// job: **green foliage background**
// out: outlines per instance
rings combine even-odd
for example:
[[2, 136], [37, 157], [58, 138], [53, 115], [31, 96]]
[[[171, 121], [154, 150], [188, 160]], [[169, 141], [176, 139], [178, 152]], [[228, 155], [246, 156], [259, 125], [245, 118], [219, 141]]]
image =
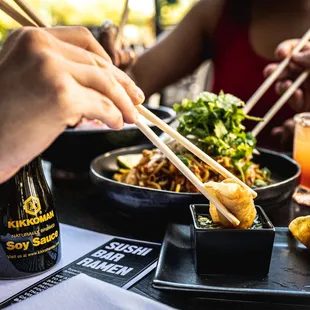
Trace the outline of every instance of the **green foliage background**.
[[[40, 15], [52, 25], [83, 25], [87, 26], [100, 25], [105, 19], [109, 19], [118, 25], [124, 1], [125, 0], [92, 0], [90, 6], [86, 5], [88, 0], [81, 1], [51, 0], [28, 0], [31, 5], [35, 8]], [[187, 12], [192, 5], [196, 0], [157, 0], [160, 8], [157, 12], [159, 15], [159, 22], [163, 28], [169, 27], [179, 22]], [[128, 24], [146, 28], [155, 34], [154, 28], [155, 18], [155, 0], [139, 0], [144, 1], [154, 2], [154, 11], [151, 15], [150, 12], [145, 12], [131, 10], [128, 19]], [[0, 11], [0, 42], [4, 40], [10, 30], [20, 26], [10, 18]], [[83, 9], [79, 8], [80, 3], [84, 4]], [[13, 0], [8, 1], [14, 5]]]

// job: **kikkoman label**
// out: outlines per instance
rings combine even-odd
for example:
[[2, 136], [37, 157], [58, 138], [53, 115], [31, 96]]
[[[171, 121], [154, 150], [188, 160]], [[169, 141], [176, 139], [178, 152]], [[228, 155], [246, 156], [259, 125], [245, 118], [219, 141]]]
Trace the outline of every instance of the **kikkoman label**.
[[37, 216], [33, 218], [20, 220], [10, 221], [8, 221], [8, 228], [19, 228], [32, 226], [40, 224], [45, 222], [55, 217], [54, 216], [54, 211], [50, 211], [50, 212], [43, 215]]
[[[11, 262], [14, 262], [14, 266], [20, 271], [30, 272], [34, 266], [36, 270], [40, 271], [42, 262], [49, 258], [44, 257], [38, 257], [42, 254], [52, 251], [59, 246], [59, 226], [53, 209], [46, 213], [43, 213], [39, 197], [31, 196], [24, 201], [23, 208], [24, 212], [20, 213], [23, 218], [17, 219], [12, 217], [7, 223], [7, 227], [9, 231], [5, 238], [4, 247], [6, 251], [7, 257]], [[49, 257], [53, 262], [58, 258]], [[14, 231], [17, 233], [12, 233]]]
[[32, 196], [30, 196], [30, 197], [26, 199], [24, 203], [24, 207], [23, 207], [26, 213], [32, 215], [32, 216], [36, 216], [41, 210], [41, 206], [39, 198]]
[[59, 261], [61, 254], [59, 225], [52, 193], [47, 185], [39, 158], [36, 159], [24, 167], [14, 176], [9, 180], [1, 184], [0, 189], [1, 198], [0, 209], [0, 279], [14, 279], [28, 277], [47, 270], [53, 266]]

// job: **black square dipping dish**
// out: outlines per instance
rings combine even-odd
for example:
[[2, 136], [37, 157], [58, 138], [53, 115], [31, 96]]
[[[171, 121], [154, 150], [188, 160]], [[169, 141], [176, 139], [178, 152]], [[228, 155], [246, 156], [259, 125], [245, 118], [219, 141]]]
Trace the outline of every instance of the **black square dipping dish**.
[[192, 217], [191, 230], [191, 239], [193, 251], [195, 268], [198, 274], [247, 275], [268, 275], [275, 234], [275, 229], [270, 221], [261, 207], [256, 206], [257, 216], [251, 229], [234, 229], [224, 228], [212, 223], [211, 217], [209, 211], [209, 205], [191, 205], [190, 208]]

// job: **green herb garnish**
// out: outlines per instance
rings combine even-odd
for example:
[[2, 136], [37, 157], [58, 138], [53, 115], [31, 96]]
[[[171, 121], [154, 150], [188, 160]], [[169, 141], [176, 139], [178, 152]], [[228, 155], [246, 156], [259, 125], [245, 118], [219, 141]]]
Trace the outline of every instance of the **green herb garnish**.
[[[243, 111], [244, 102], [238, 98], [230, 94], [225, 94], [221, 91], [218, 95], [208, 92], [201, 93], [196, 100], [192, 100], [184, 99], [181, 104], [175, 104], [173, 109], [177, 112], [179, 124], [177, 129], [179, 133], [188, 138], [206, 153], [216, 159], [225, 158], [231, 168], [232, 172], [237, 173], [241, 179], [245, 182], [251, 177], [248, 172], [253, 164], [251, 161], [256, 144], [256, 139], [251, 133], [246, 131], [243, 121], [247, 119], [257, 122], [263, 121], [263, 119], [247, 115]], [[250, 186], [264, 186], [270, 183], [270, 172], [267, 168], [259, 169], [260, 173], [260, 179], [247, 181]], [[187, 164], [185, 160], [179, 156], [182, 161]]]
[[232, 95], [221, 92], [218, 96], [212, 93], [204, 92], [194, 101], [184, 99], [181, 104], [175, 104], [174, 109], [178, 114], [179, 125], [178, 130], [183, 136], [194, 136], [197, 140], [200, 148], [210, 155], [215, 156], [221, 155], [230, 157], [235, 160], [241, 159], [252, 155], [256, 145], [256, 140], [250, 132], [245, 132], [245, 128], [242, 122], [246, 119], [250, 119], [254, 121], [260, 121], [263, 119], [247, 116], [241, 108], [244, 106], [244, 102]]

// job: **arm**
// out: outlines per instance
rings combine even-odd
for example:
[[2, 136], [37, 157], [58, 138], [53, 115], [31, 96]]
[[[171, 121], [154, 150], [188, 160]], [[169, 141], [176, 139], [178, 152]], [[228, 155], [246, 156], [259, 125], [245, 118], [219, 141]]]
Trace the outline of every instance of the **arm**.
[[[203, 53], [205, 48], [212, 37], [223, 7], [224, 1], [218, 0], [201, 0], [194, 6], [181, 22], [177, 25], [175, 29], [146, 52], [138, 58], [134, 65], [130, 68], [128, 73], [137, 84], [145, 93], [147, 97], [164, 87], [193, 72], [203, 61]], [[207, 56], [211, 56], [210, 50]]]

